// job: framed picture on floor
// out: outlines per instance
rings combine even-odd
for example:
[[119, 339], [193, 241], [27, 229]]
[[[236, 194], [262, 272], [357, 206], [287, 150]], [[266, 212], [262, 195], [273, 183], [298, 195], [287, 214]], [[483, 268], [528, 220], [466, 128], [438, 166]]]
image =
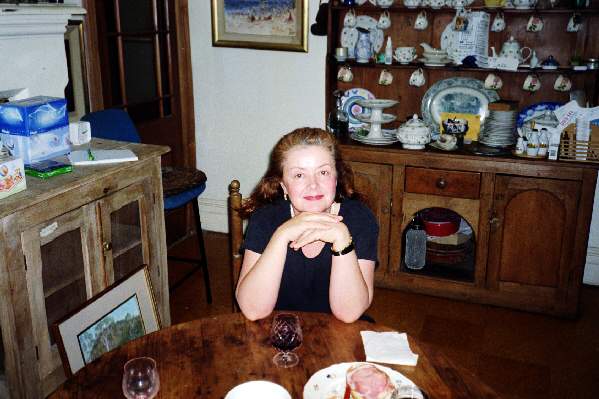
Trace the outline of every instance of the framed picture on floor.
[[213, 46], [234, 47], [307, 52], [308, 0], [212, 0], [212, 28]]
[[70, 376], [103, 354], [120, 346], [131, 340], [138, 338], [146, 334], [160, 329], [160, 322], [154, 298], [148, 269], [145, 265], [138, 268], [86, 302], [82, 306], [52, 325], [52, 333], [59, 349], [66, 375]]

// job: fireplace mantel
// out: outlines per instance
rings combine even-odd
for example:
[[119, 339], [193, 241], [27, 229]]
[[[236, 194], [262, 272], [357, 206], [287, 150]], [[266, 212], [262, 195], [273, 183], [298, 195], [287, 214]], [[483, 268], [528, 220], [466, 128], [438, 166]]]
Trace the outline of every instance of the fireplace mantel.
[[28, 4], [16, 5], [2, 4], [0, 8], [0, 53], [2, 57], [2, 73], [0, 73], [0, 91], [19, 92], [21, 96], [46, 95], [60, 97], [64, 96], [64, 90], [68, 82], [67, 58], [65, 52], [65, 36], [66, 28], [70, 19], [82, 19], [86, 12], [84, 8], [75, 5], [53, 4]]
[[5, 4], [0, 6], [0, 39], [26, 36], [30, 35], [37, 36], [64, 34], [68, 20], [74, 15], [82, 15], [86, 13], [85, 9], [77, 6], [73, 6], [58, 4], [27, 4], [13, 5]]

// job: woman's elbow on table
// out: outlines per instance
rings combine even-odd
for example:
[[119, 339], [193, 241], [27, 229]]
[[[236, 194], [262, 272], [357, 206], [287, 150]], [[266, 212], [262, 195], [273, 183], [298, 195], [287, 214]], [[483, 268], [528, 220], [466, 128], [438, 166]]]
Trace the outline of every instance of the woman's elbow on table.
[[359, 313], [355, 312], [348, 311], [347, 309], [338, 310], [332, 309], [332, 312], [335, 317], [339, 320], [345, 323], [352, 323], [358, 320], [362, 314], [362, 312]]

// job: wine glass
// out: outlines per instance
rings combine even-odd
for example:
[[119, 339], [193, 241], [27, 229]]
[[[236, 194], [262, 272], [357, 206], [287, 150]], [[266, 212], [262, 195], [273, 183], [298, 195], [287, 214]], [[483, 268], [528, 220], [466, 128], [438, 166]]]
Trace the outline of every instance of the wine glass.
[[148, 357], [142, 357], [129, 360], [124, 366], [124, 371], [122, 383], [123, 394], [129, 399], [151, 399], [155, 397], [160, 387], [160, 382], [155, 360]]
[[273, 361], [276, 366], [284, 368], [292, 367], [298, 364], [299, 360], [298, 354], [291, 352], [301, 345], [303, 337], [299, 318], [297, 315], [289, 313], [282, 313], [276, 315], [273, 319], [270, 335], [270, 342], [279, 352], [273, 357]]

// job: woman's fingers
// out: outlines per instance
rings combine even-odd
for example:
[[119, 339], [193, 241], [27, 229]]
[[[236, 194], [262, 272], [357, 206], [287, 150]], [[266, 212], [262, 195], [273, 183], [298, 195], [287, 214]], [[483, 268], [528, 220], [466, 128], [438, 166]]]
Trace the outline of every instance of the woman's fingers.
[[290, 247], [296, 250], [300, 249], [300, 248], [311, 243], [322, 239], [321, 237], [323, 236], [327, 229], [323, 228], [312, 228], [306, 230], [299, 235], [295, 240], [290, 243]]

